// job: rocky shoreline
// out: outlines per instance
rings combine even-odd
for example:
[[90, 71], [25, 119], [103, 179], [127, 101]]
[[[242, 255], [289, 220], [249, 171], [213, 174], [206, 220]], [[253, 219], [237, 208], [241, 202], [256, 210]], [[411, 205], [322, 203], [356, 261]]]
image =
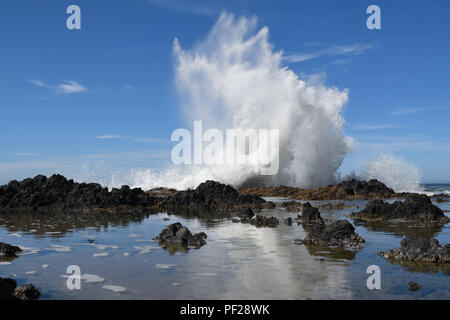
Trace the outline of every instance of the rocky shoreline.
[[[441, 195], [430, 197], [420, 194], [400, 194], [376, 180], [364, 181], [351, 180], [323, 188], [309, 189], [281, 186], [277, 187], [236, 189], [231, 186], [214, 181], [206, 181], [194, 189], [181, 191], [164, 188], [158, 188], [146, 191], [126, 186], [109, 190], [94, 183], [77, 183], [60, 175], [54, 175], [48, 178], [41, 175], [18, 182], [14, 180], [0, 187], [0, 214], [32, 212], [39, 215], [45, 213], [53, 215], [70, 213], [79, 216], [100, 213], [113, 217], [164, 212], [181, 216], [211, 219], [222, 218], [259, 227], [277, 228], [281, 222], [290, 227], [295, 223], [302, 225], [307, 234], [306, 238], [294, 240], [296, 243], [306, 245], [310, 251], [315, 252], [315, 248], [361, 249], [365, 241], [355, 230], [354, 225], [347, 220], [324, 219], [318, 209], [333, 211], [358, 206], [348, 202], [339, 201], [313, 205], [298, 200], [370, 200], [363, 209], [348, 215], [357, 226], [399, 220], [411, 223], [425, 223], [442, 227], [449, 222], [443, 211], [433, 203], [445, 203], [449, 196]], [[440, 245], [436, 239], [416, 239], [405, 237], [399, 248], [377, 253], [387, 259], [414, 261], [425, 263], [446, 264], [450, 262], [450, 245]], [[186, 252], [191, 248], [200, 248], [206, 244], [207, 235], [202, 232], [193, 235], [187, 227], [178, 222], [167, 226], [155, 239], [162, 247], [172, 253], [178, 250]], [[0, 278], [0, 298], [5, 299], [38, 299], [40, 292], [31, 285], [17, 286], [14, 280]], [[20, 255], [22, 248], [0, 242], [0, 256], [5, 258]], [[264, 214], [265, 209], [274, 209], [282, 214], [298, 212], [297, 218], [289, 217], [270, 217]], [[261, 197], [287, 197], [290, 201], [272, 202]], [[384, 199], [404, 198], [390, 203]]]

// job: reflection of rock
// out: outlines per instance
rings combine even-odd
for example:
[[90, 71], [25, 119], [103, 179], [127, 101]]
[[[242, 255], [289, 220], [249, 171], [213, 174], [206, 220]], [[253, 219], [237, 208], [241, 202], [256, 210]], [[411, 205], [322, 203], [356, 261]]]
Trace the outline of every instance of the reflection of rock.
[[282, 186], [276, 187], [254, 188], [248, 188], [242, 189], [243, 193], [260, 196], [275, 197], [286, 197], [299, 200], [319, 200], [358, 199], [366, 199], [383, 198], [400, 197], [393, 190], [387, 187], [382, 183], [376, 180], [364, 181], [358, 181], [353, 179], [353, 180], [342, 182], [336, 185], [312, 189], [304, 189], [296, 187]]
[[19, 247], [11, 245], [6, 243], [0, 242], [0, 256], [11, 257], [15, 256], [22, 251]]
[[154, 240], [157, 240], [160, 244], [164, 246], [166, 245], [184, 247], [196, 247], [198, 248], [206, 244], [205, 238], [207, 238], [206, 234], [202, 232], [197, 234], [192, 234], [188, 228], [181, 225], [182, 224], [178, 222], [170, 225], [159, 234], [159, 236], [155, 237]]
[[366, 221], [359, 219], [354, 219], [353, 221], [356, 226], [363, 226], [367, 229], [373, 231], [379, 231], [386, 232], [394, 234], [399, 237], [416, 238], [421, 238], [432, 239], [437, 233], [442, 232], [443, 224], [429, 223], [406, 222], [378, 221]]
[[378, 253], [386, 258], [390, 258], [400, 260], [406, 260], [423, 262], [428, 263], [450, 263], [450, 244], [442, 245], [435, 239], [423, 239], [405, 238], [400, 243], [400, 247], [398, 248]]
[[24, 285], [17, 287], [16, 283], [13, 279], [7, 278], [0, 278], [0, 300], [35, 300], [39, 298], [40, 293], [33, 285], [29, 284]]
[[404, 202], [400, 201], [395, 201], [394, 203], [390, 204], [381, 200], [376, 200], [369, 202], [363, 210], [359, 212], [353, 212], [350, 216], [353, 218], [357, 218], [367, 220], [400, 220], [413, 221], [436, 222], [444, 222], [449, 220], [444, 214], [441, 209], [434, 205], [432, 203], [428, 196], [421, 194], [408, 194]]
[[332, 246], [352, 248], [359, 248], [362, 246], [360, 244], [366, 242], [361, 236], [354, 232], [355, 227], [346, 220], [339, 220], [327, 225], [323, 223], [318, 223], [312, 226], [311, 230], [308, 235], [304, 240], [297, 240], [297, 242], [305, 244], [327, 246]]
[[447, 264], [440, 264], [424, 262], [407, 260], [403, 259], [397, 259], [388, 257], [386, 260], [394, 265], [398, 265], [404, 268], [410, 272], [425, 273], [436, 273], [441, 272], [446, 275], [450, 275], [450, 264], [446, 263]]
[[133, 213], [121, 214], [105, 212], [106, 213], [88, 213], [84, 212], [74, 213], [67, 213], [57, 212], [49, 214], [36, 212], [6, 213], [0, 214], [0, 224], [10, 232], [19, 232], [28, 233], [34, 237], [63, 237], [65, 233], [73, 232], [77, 229], [84, 229], [88, 227], [96, 227], [98, 232], [103, 228], [105, 230], [119, 226], [126, 226], [132, 223], [139, 223], [149, 216], [149, 214], [139, 213]]
[[310, 255], [324, 257], [330, 259], [334, 261], [338, 261], [343, 259], [348, 260], [354, 260], [356, 255], [356, 251], [351, 250], [347, 250], [341, 247], [334, 248], [332, 247], [313, 245], [305, 245]]

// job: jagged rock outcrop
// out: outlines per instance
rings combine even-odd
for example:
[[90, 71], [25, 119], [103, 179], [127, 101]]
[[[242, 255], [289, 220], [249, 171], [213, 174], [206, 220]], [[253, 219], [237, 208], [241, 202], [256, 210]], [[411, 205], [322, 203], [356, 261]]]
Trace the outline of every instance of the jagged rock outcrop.
[[170, 225], [159, 234], [159, 236], [155, 237], [154, 240], [157, 240], [161, 245], [165, 246], [170, 245], [168, 246], [191, 247], [200, 247], [206, 244], [205, 240], [208, 236], [203, 232], [196, 234], [192, 234], [189, 229], [178, 222]]
[[245, 195], [230, 186], [214, 181], [209, 180], [200, 184], [196, 189], [192, 190], [181, 191], [174, 195], [167, 198], [160, 206], [166, 210], [175, 213], [185, 214], [194, 213], [197, 215], [210, 214], [212, 213], [228, 215], [239, 210], [250, 208], [255, 211], [261, 211], [261, 205], [266, 201], [258, 196]]
[[8, 278], [0, 278], [0, 300], [35, 300], [39, 298], [40, 294], [39, 290], [35, 288], [32, 284], [27, 284], [17, 287], [17, 284], [15, 280]]
[[367, 221], [374, 220], [381, 220], [385, 221], [390, 220], [420, 221], [425, 222], [444, 222], [448, 220], [441, 209], [433, 204], [428, 196], [423, 194], [410, 194], [406, 196], [405, 201], [396, 201], [391, 204], [381, 200], [376, 200], [369, 202], [363, 210], [358, 212], [353, 212], [350, 216], [351, 218], [367, 220]]
[[317, 208], [312, 206], [308, 201], [307, 203], [303, 204], [302, 213], [302, 214], [297, 216], [297, 221], [307, 223], [319, 223], [323, 221], [322, 216], [321, 218], [320, 212]]
[[386, 259], [390, 259], [422, 262], [427, 263], [450, 263], [450, 244], [442, 245], [439, 244], [438, 240], [434, 239], [423, 239], [405, 238], [400, 243], [400, 247], [383, 252], [379, 252], [378, 254], [385, 257]]
[[347, 248], [360, 248], [362, 243], [366, 242], [361, 236], [355, 233], [355, 229], [353, 225], [346, 220], [338, 220], [327, 225], [323, 222], [314, 224], [306, 238], [302, 240], [300, 239], [295, 241], [303, 244], [310, 245], [333, 246]]
[[243, 193], [252, 195], [272, 197], [286, 197], [298, 200], [333, 200], [346, 199], [350, 200], [359, 199], [368, 199], [385, 198], [400, 197], [401, 195], [377, 180], [374, 179], [367, 182], [353, 179], [351, 180], [342, 182], [338, 184], [325, 187], [310, 189], [304, 189], [296, 187], [285, 186], [261, 188], [245, 188], [241, 190]]
[[74, 212], [86, 210], [104, 210], [113, 209], [117, 211], [122, 210], [154, 207], [156, 202], [156, 198], [146, 193], [140, 188], [131, 189], [127, 186], [123, 186], [120, 190], [115, 188], [110, 191], [106, 188], [102, 188], [99, 184], [91, 183], [77, 183], [72, 180], [68, 180], [64, 177], [56, 174], [48, 178], [42, 175], [39, 175], [32, 179], [29, 178], [19, 182], [15, 180], [11, 181], [6, 185], [0, 187], [0, 211], [28, 211], [51, 212]]
[[21, 250], [20, 247], [11, 245], [3, 242], [0, 242], [0, 256], [11, 257], [15, 256], [19, 253], [22, 252], [22, 248]]

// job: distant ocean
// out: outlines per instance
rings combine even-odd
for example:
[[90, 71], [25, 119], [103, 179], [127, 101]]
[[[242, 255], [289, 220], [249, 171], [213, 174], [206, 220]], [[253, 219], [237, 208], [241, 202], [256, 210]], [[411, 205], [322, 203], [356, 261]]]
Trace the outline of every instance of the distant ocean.
[[450, 183], [444, 183], [440, 184], [422, 184], [423, 188], [425, 193], [430, 195], [431, 194], [441, 194], [441, 193], [450, 195]]

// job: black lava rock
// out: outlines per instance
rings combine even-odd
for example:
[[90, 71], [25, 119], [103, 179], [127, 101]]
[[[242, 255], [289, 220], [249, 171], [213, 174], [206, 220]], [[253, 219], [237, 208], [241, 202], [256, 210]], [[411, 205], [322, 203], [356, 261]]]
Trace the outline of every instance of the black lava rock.
[[449, 220], [444, 214], [442, 210], [433, 204], [428, 196], [423, 194], [408, 194], [404, 202], [400, 201], [395, 201], [394, 203], [390, 204], [381, 200], [376, 200], [369, 202], [363, 210], [359, 212], [353, 212], [350, 216], [353, 218], [368, 220], [401, 220], [412, 221], [435, 222], [444, 222]]
[[237, 210], [250, 208], [257, 211], [261, 210], [261, 205], [266, 201], [258, 196], [245, 195], [230, 186], [214, 181], [209, 180], [199, 185], [195, 190], [181, 191], [174, 195], [168, 197], [162, 205], [169, 212], [184, 214], [192, 212], [198, 215], [214, 213], [218, 213], [229, 214]]
[[320, 222], [324, 219], [321, 218], [320, 212], [316, 207], [312, 207], [310, 203], [308, 202], [307, 202], [303, 204], [302, 215], [297, 216], [297, 220], [307, 223], [313, 223]]
[[73, 212], [87, 210], [96, 208], [101, 209], [116, 208], [120, 206], [133, 208], [154, 206], [158, 199], [146, 193], [140, 188], [131, 189], [127, 186], [123, 186], [120, 190], [115, 188], [109, 192], [107, 188], [102, 188], [99, 184], [91, 183], [77, 183], [72, 180], [68, 180], [60, 175], [56, 174], [48, 178], [42, 175], [39, 175], [32, 179], [28, 178], [20, 182], [13, 180], [6, 185], [0, 187], [0, 211], [17, 211], [64, 212], [69, 211]]
[[23, 252], [22, 251], [19, 247], [11, 245], [6, 243], [0, 242], [0, 256], [5, 256], [9, 257], [17, 255], [17, 253]]
[[355, 228], [351, 223], [346, 220], [339, 220], [334, 222], [327, 225], [324, 223], [318, 223], [313, 226], [307, 237], [303, 240], [296, 240], [301, 243], [312, 245], [335, 246], [339, 247], [360, 248], [360, 244], [366, 242], [363, 238], [355, 232]]
[[251, 224], [256, 226], [257, 227], [277, 227], [279, 223], [278, 219], [274, 217], [267, 217], [260, 215], [258, 215], [252, 219], [251, 218], [248, 222]]
[[450, 263], [450, 244], [442, 245], [439, 244], [438, 240], [434, 239], [425, 239], [405, 238], [400, 242], [400, 246], [399, 248], [377, 253], [389, 259], [416, 261], [428, 263]]
[[29, 284], [24, 285], [17, 287], [17, 283], [13, 279], [7, 278], [0, 278], [0, 300], [35, 300], [39, 298], [40, 294], [39, 290], [34, 287], [33, 285]]
[[200, 247], [206, 244], [206, 242], [204, 239], [208, 238], [206, 234], [202, 232], [194, 235], [190, 232], [188, 228], [178, 222], [170, 225], [160, 233], [158, 237], [154, 238], [162, 245], [170, 245], [184, 247], [192, 246], [195, 247]]
[[412, 291], [416, 291], [420, 289], [421, 287], [421, 285], [413, 281], [409, 281], [411, 282], [408, 282], [408, 289]]

